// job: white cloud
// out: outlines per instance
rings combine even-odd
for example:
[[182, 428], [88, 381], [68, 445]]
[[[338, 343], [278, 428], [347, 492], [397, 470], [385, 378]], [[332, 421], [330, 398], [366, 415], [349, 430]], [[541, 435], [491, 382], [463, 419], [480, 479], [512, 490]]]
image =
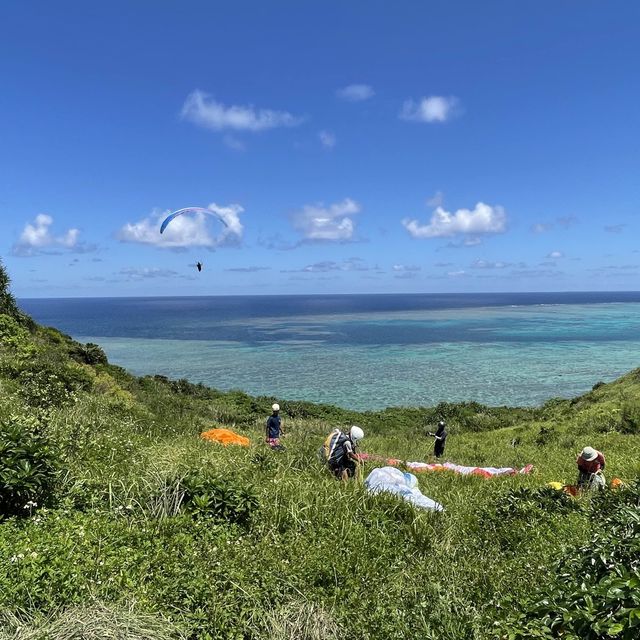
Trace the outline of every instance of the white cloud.
[[12, 250], [12, 254], [16, 256], [31, 256], [60, 248], [72, 251], [77, 250], [87, 250], [79, 241], [80, 230], [74, 228], [69, 229], [60, 236], [54, 236], [51, 232], [50, 228], [53, 223], [53, 219], [50, 215], [44, 214], [38, 214], [33, 222], [26, 224], [19, 238], [18, 242], [13, 245]]
[[546, 257], [549, 258], [554, 259], [558, 259], [564, 257], [564, 254], [560, 251], [555, 251], [549, 252]]
[[480, 243], [478, 235], [502, 233], [506, 231], [506, 214], [503, 208], [499, 206], [492, 206], [478, 202], [473, 210], [465, 209], [460, 209], [452, 213], [445, 210], [440, 206], [435, 209], [428, 224], [421, 224], [418, 220], [406, 218], [402, 220], [402, 224], [413, 238], [424, 238], [447, 237], [458, 235], [467, 235], [472, 236], [465, 241], [465, 246], [472, 246]]
[[325, 148], [329, 149], [333, 148], [336, 144], [337, 140], [334, 133], [324, 130], [318, 133], [318, 136], [321, 143]]
[[400, 113], [400, 118], [407, 121], [416, 122], [425, 122], [429, 123], [438, 122], [445, 122], [458, 113], [459, 109], [459, 101], [456, 97], [431, 96], [422, 98], [418, 101], [406, 100]]
[[[243, 226], [238, 216], [245, 210], [238, 204], [231, 204], [227, 206], [219, 206], [213, 203], [206, 208], [216, 214], [224, 221], [224, 225], [213, 217], [203, 212], [199, 211], [178, 216], [168, 225], [163, 234], [160, 234], [160, 225], [169, 212], [155, 212], [143, 220], [133, 223], [128, 223], [121, 228], [117, 237], [123, 242], [146, 244], [164, 248], [177, 249], [196, 246], [213, 248], [239, 244], [243, 234]], [[215, 234], [212, 229], [216, 230]]]
[[361, 211], [361, 206], [349, 197], [344, 200], [326, 207], [321, 204], [311, 205], [305, 205], [302, 210], [293, 215], [292, 222], [295, 229], [300, 232], [305, 240], [322, 241], [349, 241], [354, 234], [355, 226], [351, 216]]
[[351, 102], [357, 102], [366, 100], [376, 95], [373, 89], [370, 85], [364, 84], [352, 84], [340, 89], [336, 93], [339, 98]]
[[215, 131], [230, 130], [256, 132], [281, 127], [291, 127], [299, 125], [304, 119], [297, 117], [286, 111], [277, 111], [269, 109], [256, 109], [253, 105], [243, 106], [226, 106], [212, 98], [207, 94], [196, 89], [186, 99], [181, 112], [181, 117], [195, 124]]
[[466, 271], [464, 270], [455, 270], [457, 271], [453, 271], [446, 273], [450, 277], [461, 277], [466, 275]]

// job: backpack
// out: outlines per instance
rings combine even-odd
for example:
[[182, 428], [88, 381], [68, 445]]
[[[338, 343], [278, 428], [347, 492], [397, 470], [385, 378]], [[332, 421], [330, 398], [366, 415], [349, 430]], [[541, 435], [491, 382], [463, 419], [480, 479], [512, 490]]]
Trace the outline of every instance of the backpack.
[[326, 438], [323, 446], [324, 460], [327, 463], [335, 462], [341, 458], [343, 454], [339, 450], [340, 447], [348, 437], [336, 428]]

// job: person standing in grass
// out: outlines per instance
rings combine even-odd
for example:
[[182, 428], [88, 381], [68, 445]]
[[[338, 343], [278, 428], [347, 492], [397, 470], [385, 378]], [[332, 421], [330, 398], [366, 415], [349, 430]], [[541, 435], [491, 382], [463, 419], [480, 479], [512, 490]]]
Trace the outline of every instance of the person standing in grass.
[[282, 426], [281, 418], [279, 414], [280, 409], [279, 404], [275, 403], [272, 406], [272, 415], [267, 418], [266, 425], [266, 442], [273, 450], [284, 450], [284, 448], [280, 441], [280, 438], [284, 433]]
[[431, 436], [435, 438], [434, 447], [434, 456], [439, 459], [444, 454], [446, 439], [447, 437], [446, 424], [444, 420], [439, 420], [438, 427], [435, 433], [427, 432], [427, 435]]
[[353, 425], [347, 434], [343, 433], [338, 429], [334, 430], [327, 439], [325, 446], [325, 451], [326, 461], [330, 469], [335, 476], [341, 480], [346, 481], [351, 477], [357, 477], [360, 461], [356, 452], [357, 443], [364, 437], [364, 432], [360, 427]]
[[578, 474], [577, 484], [580, 489], [603, 488], [606, 485], [603, 473], [606, 463], [604, 455], [593, 447], [587, 446], [582, 451], [577, 458]]

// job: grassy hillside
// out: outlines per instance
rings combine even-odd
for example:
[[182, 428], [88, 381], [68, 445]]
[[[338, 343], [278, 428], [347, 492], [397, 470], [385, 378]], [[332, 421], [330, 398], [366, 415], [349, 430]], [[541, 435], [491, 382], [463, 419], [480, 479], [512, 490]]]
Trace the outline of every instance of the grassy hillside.
[[[158, 376], [138, 378], [108, 363], [97, 345], [80, 345], [54, 329], [39, 327], [17, 309], [0, 264], [0, 626], [0, 638], [344, 638], [635, 638], [640, 625], [640, 529], [638, 477], [640, 464], [640, 369], [573, 400], [553, 400], [536, 409], [489, 408], [474, 403], [363, 413], [279, 399], [287, 432], [286, 453], [271, 452], [262, 442], [263, 424], [274, 398], [252, 398], [240, 392], [227, 393]], [[420, 512], [388, 496], [368, 497], [361, 483], [340, 484], [316, 460], [317, 449], [330, 428], [357, 423], [365, 429], [364, 451], [407, 460], [429, 460], [433, 441], [423, 435], [442, 416], [451, 427], [445, 458], [458, 463], [493, 466], [536, 465], [532, 475], [490, 479], [426, 473], [419, 477], [421, 491], [446, 506], [443, 514]], [[547, 481], [574, 482], [576, 453], [589, 444], [607, 455], [607, 476], [625, 479], [628, 489], [575, 499], [545, 487]], [[215, 426], [227, 426], [252, 439], [251, 448], [226, 448], [199, 439], [200, 432]]]

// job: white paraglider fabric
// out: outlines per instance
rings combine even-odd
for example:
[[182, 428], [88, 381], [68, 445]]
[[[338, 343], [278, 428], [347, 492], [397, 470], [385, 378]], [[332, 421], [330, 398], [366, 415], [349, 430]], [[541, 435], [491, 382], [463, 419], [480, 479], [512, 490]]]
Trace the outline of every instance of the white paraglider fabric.
[[436, 511], [444, 511], [442, 505], [422, 494], [418, 486], [417, 478], [413, 474], [400, 471], [399, 469], [387, 466], [372, 470], [365, 480], [365, 485], [370, 493], [388, 492], [398, 496], [408, 502], [419, 508]]

